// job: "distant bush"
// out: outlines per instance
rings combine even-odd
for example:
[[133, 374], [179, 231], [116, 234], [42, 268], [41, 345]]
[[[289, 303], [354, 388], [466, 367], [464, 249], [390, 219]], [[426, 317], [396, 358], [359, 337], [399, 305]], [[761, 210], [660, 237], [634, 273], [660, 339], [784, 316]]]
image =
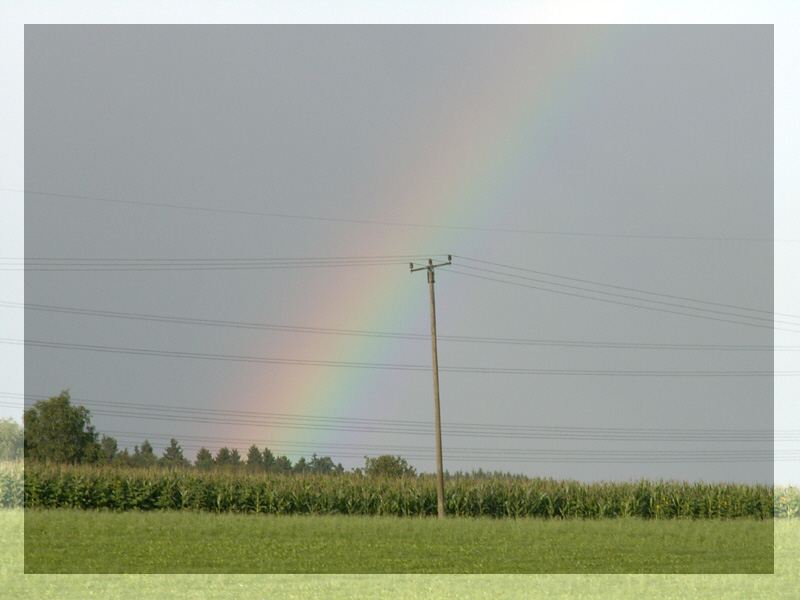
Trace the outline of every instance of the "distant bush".
[[416, 476], [416, 472], [414, 468], [408, 464], [406, 460], [400, 456], [382, 455], [374, 458], [365, 457], [365, 464], [364, 471], [368, 476], [377, 477], [389, 477], [393, 478], [404, 477], [412, 477]]

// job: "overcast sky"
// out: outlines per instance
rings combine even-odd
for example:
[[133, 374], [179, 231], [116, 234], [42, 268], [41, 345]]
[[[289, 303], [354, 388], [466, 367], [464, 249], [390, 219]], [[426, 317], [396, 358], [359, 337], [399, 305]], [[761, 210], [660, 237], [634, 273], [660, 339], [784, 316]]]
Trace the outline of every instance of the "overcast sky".
[[[768, 455], [772, 445], [757, 434], [773, 425], [772, 332], [763, 320], [773, 304], [773, 31], [771, 27], [139, 27], [28, 27], [25, 42], [25, 255], [31, 260], [26, 276], [26, 402], [67, 389], [92, 411], [94, 424], [130, 448], [147, 437], [159, 451], [174, 436], [192, 459], [198, 448], [266, 446], [293, 459], [316, 451], [350, 467], [363, 465], [364, 454], [401, 453], [422, 472], [434, 469], [428, 297], [424, 273], [409, 274], [407, 261], [453, 254], [453, 265], [436, 270], [445, 468], [498, 470], [583, 479], [663, 478], [762, 481], [772, 478], [772, 462], [741, 459]], [[285, 268], [241, 259], [312, 258]], [[775, 331], [776, 346], [794, 345], [797, 332]], [[333, 257], [362, 257], [381, 264], [357, 265]], [[791, 363], [777, 351], [776, 371], [791, 371]], [[104, 259], [69, 267], [62, 259]], [[775, 327], [798, 330], [796, 316]]]

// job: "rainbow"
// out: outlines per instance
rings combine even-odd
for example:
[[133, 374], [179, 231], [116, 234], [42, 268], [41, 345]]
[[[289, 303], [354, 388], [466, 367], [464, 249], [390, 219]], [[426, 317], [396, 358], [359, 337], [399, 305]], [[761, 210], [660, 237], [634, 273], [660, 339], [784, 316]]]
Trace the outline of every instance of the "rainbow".
[[[436, 135], [438, 142], [430, 146], [417, 164], [428, 166], [404, 175], [407, 187], [392, 190], [393, 195], [380, 208], [392, 207], [397, 214], [372, 214], [363, 218], [384, 221], [422, 221], [462, 226], [463, 230], [392, 227], [382, 229], [383, 238], [364, 245], [363, 240], [354, 241], [349, 256], [387, 255], [386, 248], [405, 248], [409, 255], [431, 250], [440, 256], [451, 252], [469, 254], [479, 235], [467, 228], [492, 223], [493, 201], [533, 163], [546, 160], [547, 141], [570, 126], [570, 115], [587, 104], [580, 85], [586, 76], [603, 68], [624, 45], [624, 36], [637, 35], [630, 30], [594, 28], [565, 28], [563, 42], [550, 56], [552, 61], [521, 80], [498, 76], [497, 87], [491, 90], [491, 110], [486, 109], [487, 98], [478, 98], [458, 108]], [[299, 367], [263, 371], [240, 389], [237, 410], [320, 416], [381, 418], [380, 408], [355, 390], [378, 389], [380, 371], [324, 368], [310, 372]], [[371, 271], [369, 285], [357, 293], [330, 293], [327, 313], [310, 315], [304, 323], [333, 328], [392, 331], [407, 331], [411, 321], [428, 323], [428, 300], [424, 274], [414, 275], [420, 292], [413, 301], [397, 291], [399, 278], [412, 276], [400, 266]], [[338, 336], [316, 336], [312, 353], [324, 360], [355, 362], [385, 362], [395, 341], [382, 338]], [[343, 437], [344, 433], [286, 428], [274, 430], [267, 434], [273, 443], [290, 442], [298, 447], [313, 448]], [[299, 358], [308, 356], [309, 337], [300, 335], [280, 355]], [[429, 350], [411, 363], [430, 364]], [[264, 430], [249, 430], [247, 437], [264, 436]], [[415, 373], [430, 386], [430, 374]], [[234, 435], [244, 435], [239, 427]]]

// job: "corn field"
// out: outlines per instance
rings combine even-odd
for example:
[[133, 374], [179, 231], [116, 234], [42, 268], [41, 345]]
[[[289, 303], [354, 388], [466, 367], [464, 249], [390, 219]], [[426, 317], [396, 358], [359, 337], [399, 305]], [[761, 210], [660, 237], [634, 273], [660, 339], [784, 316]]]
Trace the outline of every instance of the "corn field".
[[[25, 508], [74, 508], [119, 511], [177, 510], [228, 513], [387, 515], [404, 516], [430, 516], [437, 515], [436, 478], [424, 476], [400, 479], [372, 478], [352, 473], [336, 476], [314, 475], [258, 475], [127, 469], [31, 464], [25, 470], [23, 487], [21, 467], [0, 469], [0, 506], [12, 506], [24, 497]], [[637, 517], [649, 519], [693, 518], [788, 517], [800, 515], [800, 491], [796, 488], [773, 489], [768, 486], [690, 484], [674, 482], [583, 483], [538, 479], [510, 478], [475, 479], [465, 477], [448, 480], [445, 493], [446, 514], [453, 516], [572, 518]]]
[[21, 507], [23, 498], [23, 463], [20, 461], [0, 461], [0, 508], [10, 508]]

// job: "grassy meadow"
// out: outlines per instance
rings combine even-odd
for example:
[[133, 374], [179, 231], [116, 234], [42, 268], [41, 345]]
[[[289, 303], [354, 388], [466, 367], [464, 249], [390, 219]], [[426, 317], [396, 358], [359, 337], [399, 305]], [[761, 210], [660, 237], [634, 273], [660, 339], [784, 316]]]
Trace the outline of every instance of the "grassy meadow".
[[[800, 585], [800, 521], [793, 519], [774, 520], [775, 552], [774, 574], [621, 575], [563, 574], [519, 575], [482, 574], [460, 575], [411, 575], [341, 574], [333, 575], [191, 574], [171, 575], [23, 574], [25, 551], [23, 547], [23, 511], [18, 509], [0, 510], [0, 579], [3, 595], [21, 600], [37, 599], [80, 600], [96, 598], [133, 599], [183, 599], [212, 600], [233, 599], [252, 600], [265, 598], [314, 600], [346, 598], [437, 599], [514, 599], [541, 598], [554, 599], [631, 600], [645, 597], [654, 600], [761, 600], [795, 599]], [[123, 540], [106, 540], [106, 554], [113, 554], [116, 548], [132, 548]], [[163, 513], [138, 513], [138, 517], [149, 518]], [[195, 515], [217, 520], [218, 515]], [[82, 552], [82, 548], [72, 548], [72, 555]], [[147, 554], [146, 547], [131, 552]], [[688, 521], [686, 525], [699, 525], [703, 522]], [[502, 522], [512, 525], [520, 521], [507, 520]], [[263, 539], [261, 548], [268, 546], [269, 541]], [[245, 517], [265, 520], [271, 517]], [[659, 526], [667, 522], [648, 522]]]
[[633, 518], [586, 520], [415, 518], [326, 515], [218, 515], [194, 512], [117, 513], [58, 509], [25, 511], [25, 573], [508, 573], [771, 573], [773, 569], [773, 521], [740, 520], [648, 521]]

